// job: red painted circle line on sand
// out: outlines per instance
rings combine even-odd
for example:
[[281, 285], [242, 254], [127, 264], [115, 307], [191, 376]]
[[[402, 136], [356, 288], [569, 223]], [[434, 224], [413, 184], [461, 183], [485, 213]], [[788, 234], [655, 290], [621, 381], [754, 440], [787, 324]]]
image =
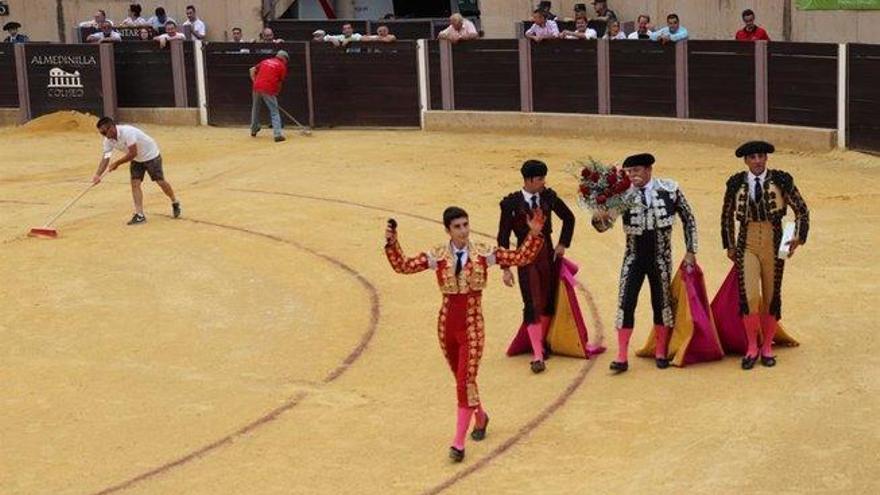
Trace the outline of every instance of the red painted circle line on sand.
[[[270, 234], [260, 232], [241, 227], [187, 218], [183, 219], [190, 222], [243, 233], [260, 237], [287, 244], [327, 261], [351, 275], [367, 290], [370, 296], [371, 316], [367, 331], [362, 335], [358, 344], [339, 365], [328, 373], [322, 381], [325, 385], [333, 382], [346, 372], [355, 361], [363, 354], [376, 332], [380, 316], [379, 292], [370, 281], [353, 268], [343, 262], [293, 241]], [[302, 402], [309, 393], [301, 391], [281, 405], [233, 432], [200, 448], [129, 479], [96, 492], [95, 495], [105, 495], [121, 491], [202, 457], [223, 446], [231, 443], [237, 438], [245, 435], [276, 419]]]
[[[536, 416], [500, 445], [468, 467], [459, 471], [448, 479], [424, 491], [423, 494], [438, 494], [487, 466], [535, 430], [555, 413], [564, 406], [577, 389], [582, 385], [596, 359], [586, 360], [574, 379], [559, 396]], [[372, 283], [355, 270], [341, 261], [292, 241], [281, 237], [244, 228], [195, 219], [182, 218], [191, 222], [249, 234], [288, 244], [328, 261], [352, 275], [371, 293], [371, 317], [370, 328], [363, 336], [358, 346], [347, 356], [345, 360], [324, 378], [324, 383], [329, 383], [340, 377], [363, 353], [377, 330], [380, 313], [378, 292]], [[308, 396], [307, 392], [299, 392], [285, 403], [232, 433], [178, 458], [127, 480], [99, 491], [94, 495], [105, 495], [121, 491], [165, 473], [204, 456], [276, 419], [302, 402]], [[438, 220], [425, 216], [343, 200], [290, 193], [241, 189], [229, 189], [234, 191], [268, 195], [284, 196], [345, 205], [396, 214], [434, 223], [443, 224]], [[594, 317], [597, 344], [601, 344], [604, 329], [592, 296], [583, 285], [578, 284], [579, 291], [583, 294]], [[495, 238], [487, 233], [472, 231], [477, 235], [491, 239]]]
[[[487, 454], [469, 466], [457, 472], [453, 476], [434, 486], [423, 491], [422, 495], [434, 495], [442, 492], [487, 466], [530, 434], [566, 404], [571, 397], [583, 383], [596, 360], [595, 358], [586, 360], [573, 380], [558, 397], [527, 423], [520, 428], [517, 432]], [[350, 201], [291, 193], [255, 190], [249, 189], [229, 189], [233, 191], [269, 195], [285, 196], [346, 205], [401, 215], [442, 225], [442, 222], [430, 217], [398, 211], [387, 208], [367, 205]], [[601, 344], [603, 339], [604, 327], [593, 297], [586, 287], [579, 282], [576, 287], [584, 295], [590, 311], [594, 317], [596, 343]], [[472, 230], [474, 234], [494, 240], [495, 237], [483, 232]]]

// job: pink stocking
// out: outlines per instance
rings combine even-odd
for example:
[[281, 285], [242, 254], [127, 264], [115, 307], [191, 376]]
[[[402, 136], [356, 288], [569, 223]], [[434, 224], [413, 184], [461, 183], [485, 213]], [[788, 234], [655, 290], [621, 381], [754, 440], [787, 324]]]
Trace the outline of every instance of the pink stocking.
[[543, 328], [541, 323], [532, 323], [527, 326], [527, 330], [532, 348], [533, 354], [533, 361], [543, 361], [543, 339], [544, 335]]
[[746, 356], [751, 357], [757, 357], [758, 353], [757, 337], [758, 333], [761, 329], [761, 319], [759, 315], [747, 315], [743, 317], [743, 321], [745, 328], [748, 346]]
[[465, 438], [470, 425], [472, 415], [473, 415], [475, 408], [467, 407], [459, 407], [458, 410], [456, 432], [453, 444], [453, 447], [460, 450], [464, 450], [465, 446]]
[[633, 330], [632, 328], [620, 328], [617, 333], [618, 335], [618, 351], [617, 362], [624, 363], [628, 362], [628, 348], [631, 336], [632, 336]]
[[772, 347], [773, 339], [778, 328], [778, 323], [776, 319], [773, 315], [765, 314], [760, 316], [763, 329], [763, 340], [761, 348], [761, 355], [765, 357], [772, 357]]
[[655, 357], [661, 359], [666, 359], [668, 352], [668, 343], [670, 332], [670, 328], [662, 325], [655, 325]]

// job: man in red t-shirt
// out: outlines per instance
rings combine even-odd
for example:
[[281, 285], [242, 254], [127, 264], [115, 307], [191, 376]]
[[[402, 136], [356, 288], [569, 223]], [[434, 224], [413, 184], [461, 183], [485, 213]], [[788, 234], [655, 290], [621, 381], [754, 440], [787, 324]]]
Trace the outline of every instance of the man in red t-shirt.
[[282, 127], [277, 98], [284, 80], [287, 76], [289, 55], [285, 50], [279, 50], [274, 58], [264, 60], [250, 69], [250, 76], [253, 83], [253, 94], [251, 125], [251, 136], [255, 137], [260, 130], [259, 114], [262, 100], [269, 109], [275, 142], [281, 142], [286, 140], [282, 133]]
[[755, 24], [755, 13], [750, 9], [746, 9], [742, 14], [742, 18], [745, 24], [744, 28], [738, 31], [737, 31], [735, 39], [739, 41], [759, 41], [757, 40], [771, 41], [766, 31]]

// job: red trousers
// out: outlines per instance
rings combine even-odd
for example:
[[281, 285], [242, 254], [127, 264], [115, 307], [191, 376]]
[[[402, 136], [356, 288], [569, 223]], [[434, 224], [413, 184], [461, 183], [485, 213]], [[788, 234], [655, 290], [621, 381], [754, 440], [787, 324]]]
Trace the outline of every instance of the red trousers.
[[445, 357], [456, 379], [457, 402], [459, 407], [476, 407], [480, 405], [479, 393], [476, 380], [483, 351], [485, 334], [481, 303], [481, 291], [467, 294], [444, 294], [443, 301], [438, 320], [438, 338]]

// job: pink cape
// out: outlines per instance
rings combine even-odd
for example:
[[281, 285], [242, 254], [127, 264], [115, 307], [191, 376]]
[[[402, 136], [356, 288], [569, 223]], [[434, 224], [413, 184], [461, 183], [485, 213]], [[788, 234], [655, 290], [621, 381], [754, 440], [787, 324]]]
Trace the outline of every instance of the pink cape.
[[[559, 285], [557, 295], [557, 312], [552, 321], [549, 328], [545, 329], [545, 337], [549, 337], [551, 348], [554, 353], [589, 359], [593, 355], [604, 353], [605, 347], [589, 345], [588, 330], [577, 298], [575, 273], [580, 269], [575, 263], [565, 258], [561, 258], [559, 265]], [[527, 324], [523, 323], [507, 350], [508, 357], [533, 352], [527, 330]]]
[[[692, 364], [723, 359], [724, 354], [710, 311], [703, 273], [699, 265], [695, 264], [690, 269], [683, 261], [674, 276], [670, 289], [674, 307], [675, 325], [668, 343], [668, 357], [672, 357], [672, 364], [681, 367]], [[655, 330], [652, 330], [644, 347], [637, 352], [637, 356], [655, 358]]]
[[[738, 272], [734, 264], [711, 304], [711, 308], [723, 349], [726, 353], [744, 355], [747, 350], [747, 343], [745, 329], [740, 311]], [[799, 346], [798, 342], [789, 335], [780, 324], [774, 339], [774, 344], [792, 347]]]

